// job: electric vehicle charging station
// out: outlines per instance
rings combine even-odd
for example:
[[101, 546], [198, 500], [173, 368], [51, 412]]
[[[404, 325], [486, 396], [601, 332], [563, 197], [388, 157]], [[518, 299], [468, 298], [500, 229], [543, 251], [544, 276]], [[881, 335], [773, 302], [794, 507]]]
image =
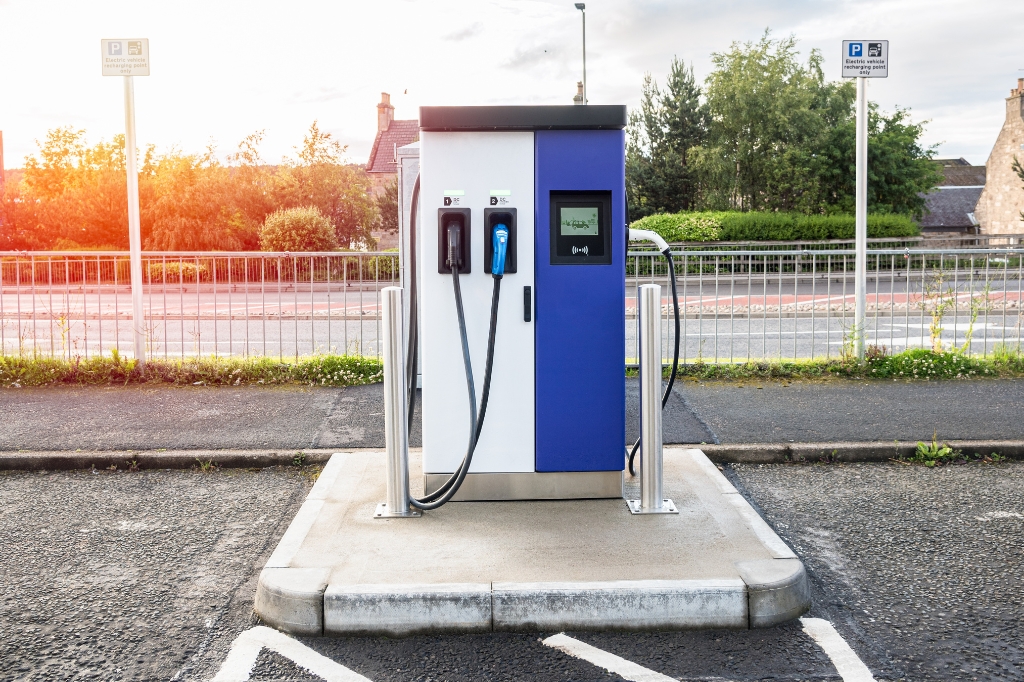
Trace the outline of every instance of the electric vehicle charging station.
[[[254, 610], [267, 622], [292, 633], [342, 635], [540, 630], [726, 628], [766, 627], [798, 617], [811, 606], [804, 566], [699, 448], [676, 448], [665, 461], [667, 500], [662, 497], [661, 409], [672, 387], [662, 396], [661, 287], [651, 283], [638, 290], [641, 413], [640, 496], [623, 502], [636, 488], [632, 454], [626, 451], [625, 263], [628, 240], [653, 240], [672, 266], [670, 248], [656, 235], [626, 228], [624, 106], [426, 107], [420, 108], [419, 176], [411, 192], [409, 230], [403, 237], [403, 285], [382, 290], [386, 450], [383, 457], [363, 452], [334, 454], [259, 577]], [[417, 376], [422, 371], [422, 453], [409, 453], [408, 438]], [[422, 473], [423, 498], [411, 496], [409, 477]]]
[[[445, 264], [448, 249], [447, 228], [453, 220], [462, 230], [461, 288], [470, 353], [480, 367], [486, 354], [492, 290], [493, 229], [504, 223], [510, 231], [496, 326], [489, 404], [473, 460], [456, 500], [621, 497], [625, 430], [624, 320], [625, 316], [625, 106], [566, 107], [425, 107], [421, 109], [421, 226], [417, 239], [419, 255], [419, 335], [422, 365], [423, 463], [425, 492], [434, 492], [459, 468], [470, 436], [468, 393], [461, 378], [464, 368], [450, 267]], [[475, 372], [476, 394], [482, 394], [482, 372]]]

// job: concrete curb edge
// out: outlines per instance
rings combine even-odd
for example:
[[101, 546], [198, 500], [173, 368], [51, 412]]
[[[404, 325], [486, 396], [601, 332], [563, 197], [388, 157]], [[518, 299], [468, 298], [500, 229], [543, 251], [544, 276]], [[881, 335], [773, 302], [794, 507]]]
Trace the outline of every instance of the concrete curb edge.
[[[50, 471], [116, 467], [123, 470], [129, 461], [135, 461], [140, 469], [187, 469], [196, 467], [199, 461], [211, 461], [219, 467], [242, 468], [293, 465], [297, 453], [305, 454], [304, 464], [325, 464], [334, 452], [382, 452], [383, 448], [295, 448], [259, 450], [122, 450], [100, 451], [0, 451], [0, 471]], [[879, 462], [913, 454], [917, 441], [895, 442], [759, 443], [735, 444], [665, 444], [666, 448], [700, 449], [715, 463], [766, 463]], [[949, 440], [947, 444], [971, 454], [997, 454], [1010, 459], [1024, 459], [1024, 440]]]
[[[829, 462], [882, 462], [914, 455], [918, 441], [858, 442], [839, 441], [819, 443], [761, 443], [708, 445], [692, 446], [703, 450], [710, 460], [717, 463], [806, 463]], [[947, 444], [966, 453], [986, 455], [993, 453], [1011, 459], [1024, 459], [1024, 440], [948, 440]]]

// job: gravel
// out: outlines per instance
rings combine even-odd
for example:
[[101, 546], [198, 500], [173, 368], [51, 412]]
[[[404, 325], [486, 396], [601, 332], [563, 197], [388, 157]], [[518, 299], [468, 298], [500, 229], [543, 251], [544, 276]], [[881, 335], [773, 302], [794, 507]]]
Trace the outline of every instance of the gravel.
[[[251, 612], [256, 577], [310, 487], [311, 470], [288, 467], [262, 470], [0, 473], [0, 680], [208, 680], [215, 675], [237, 635], [257, 623]], [[813, 616], [830, 620], [879, 680], [1018, 680], [1024, 678], [1021, 574], [1024, 568], [1024, 462], [989, 465], [979, 463], [934, 469], [896, 464], [731, 465], [725, 471], [804, 561], [812, 578]], [[447, 637], [301, 639], [303, 643], [377, 682], [444, 680], [616, 680], [621, 678], [541, 644], [547, 633], [498, 633]], [[835, 668], [795, 622], [767, 630], [642, 633], [567, 633], [579, 639], [664, 674], [686, 680], [839, 680]], [[308, 680], [310, 675], [281, 655], [263, 650], [252, 673], [253, 680]]]
[[311, 485], [298, 469], [269, 469], [261, 471], [233, 470], [204, 473], [196, 471], [0, 473], [0, 669], [0, 678], [21, 680], [82, 679], [127, 680], [168, 680], [190, 665], [193, 656], [202, 655], [220, 631], [235, 632], [250, 625], [254, 578]]
[[836, 626], [873, 669], [882, 668], [887, 676], [918, 680], [1024, 680], [1024, 592], [1021, 588], [1024, 566], [1024, 463], [1009, 462], [992, 465], [979, 463], [938, 468], [890, 464], [804, 465], [731, 465], [732, 474], [776, 530], [804, 561], [820, 593], [816, 603], [830, 613]]

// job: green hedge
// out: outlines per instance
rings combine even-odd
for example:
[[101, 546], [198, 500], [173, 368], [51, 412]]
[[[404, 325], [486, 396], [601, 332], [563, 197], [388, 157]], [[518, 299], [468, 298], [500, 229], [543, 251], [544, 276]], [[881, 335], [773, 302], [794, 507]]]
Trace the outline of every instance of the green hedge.
[[[701, 241], [773, 241], [851, 239], [855, 237], [855, 217], [850, 215], [810, 215], [774, 212], [683, 212], [675, 214], [659, 214], [646, 217], [631, 224], [632, 228], [653, 230], [670, 242]], [[872, 238], [896, 238], [920, 235], [919, 227], [910, 217], [896, 214], [873, 214], [868, 216], [868, 236]]]

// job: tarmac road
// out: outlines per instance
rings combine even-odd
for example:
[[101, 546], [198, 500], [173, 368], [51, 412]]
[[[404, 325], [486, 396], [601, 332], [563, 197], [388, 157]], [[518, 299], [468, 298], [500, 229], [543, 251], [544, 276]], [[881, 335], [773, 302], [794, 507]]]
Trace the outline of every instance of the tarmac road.
[[[0, 624], [0, 679], [208, 680], [216, 674], [236, 636], [254, 626], [252, 603], [256, 576], [311, 484], [298, 467], [261, 470], [108, 472], [0, 473]], [[878, 680], [1022, 679], [1021, 613], [1024, 601], [1018, 584], [1024, 561], [1019, 539], [1024, 528], [1024, 462], [929, 469], [894, 464], [737, 466], [727, 471], [804, 561], [812, 578], [815, 607], [810, 615], [830, 621]], [[542, 644], [548, 632], [447, 637], [300, 639], [302, 643], [371, 680], [615, 680], [621, 678]], [[767, 630], [645, 633], [567, 633], [575, 638], [676, 680], [840, 680], [838, 673], [821, 649], [794, 623]], [[264, 650], [256, 661], [252, 680], [316, 679], [285, 658]]]
[[[0, 390], [0, 451], [211, 449], [275, 449], [384, 447], [382, 386], [378, 385], [342, 388], [264, 387], [195, 387], [173, 388], [129, 387], [65, 387]], [[936, 434], [943, 440], [1024, 440], [1024, 381], [992, 380], [926, 382], [846, 381], [750, 381], [704, 382], [680, 379], [663, 415], [665, 443], [766, 443], [846, 441], [918, 441]], [[638, 416], [636, 379], [627, 379], [627, 443], [636, 439]], [[418, 409], [410, 444], [420, 446]]]

